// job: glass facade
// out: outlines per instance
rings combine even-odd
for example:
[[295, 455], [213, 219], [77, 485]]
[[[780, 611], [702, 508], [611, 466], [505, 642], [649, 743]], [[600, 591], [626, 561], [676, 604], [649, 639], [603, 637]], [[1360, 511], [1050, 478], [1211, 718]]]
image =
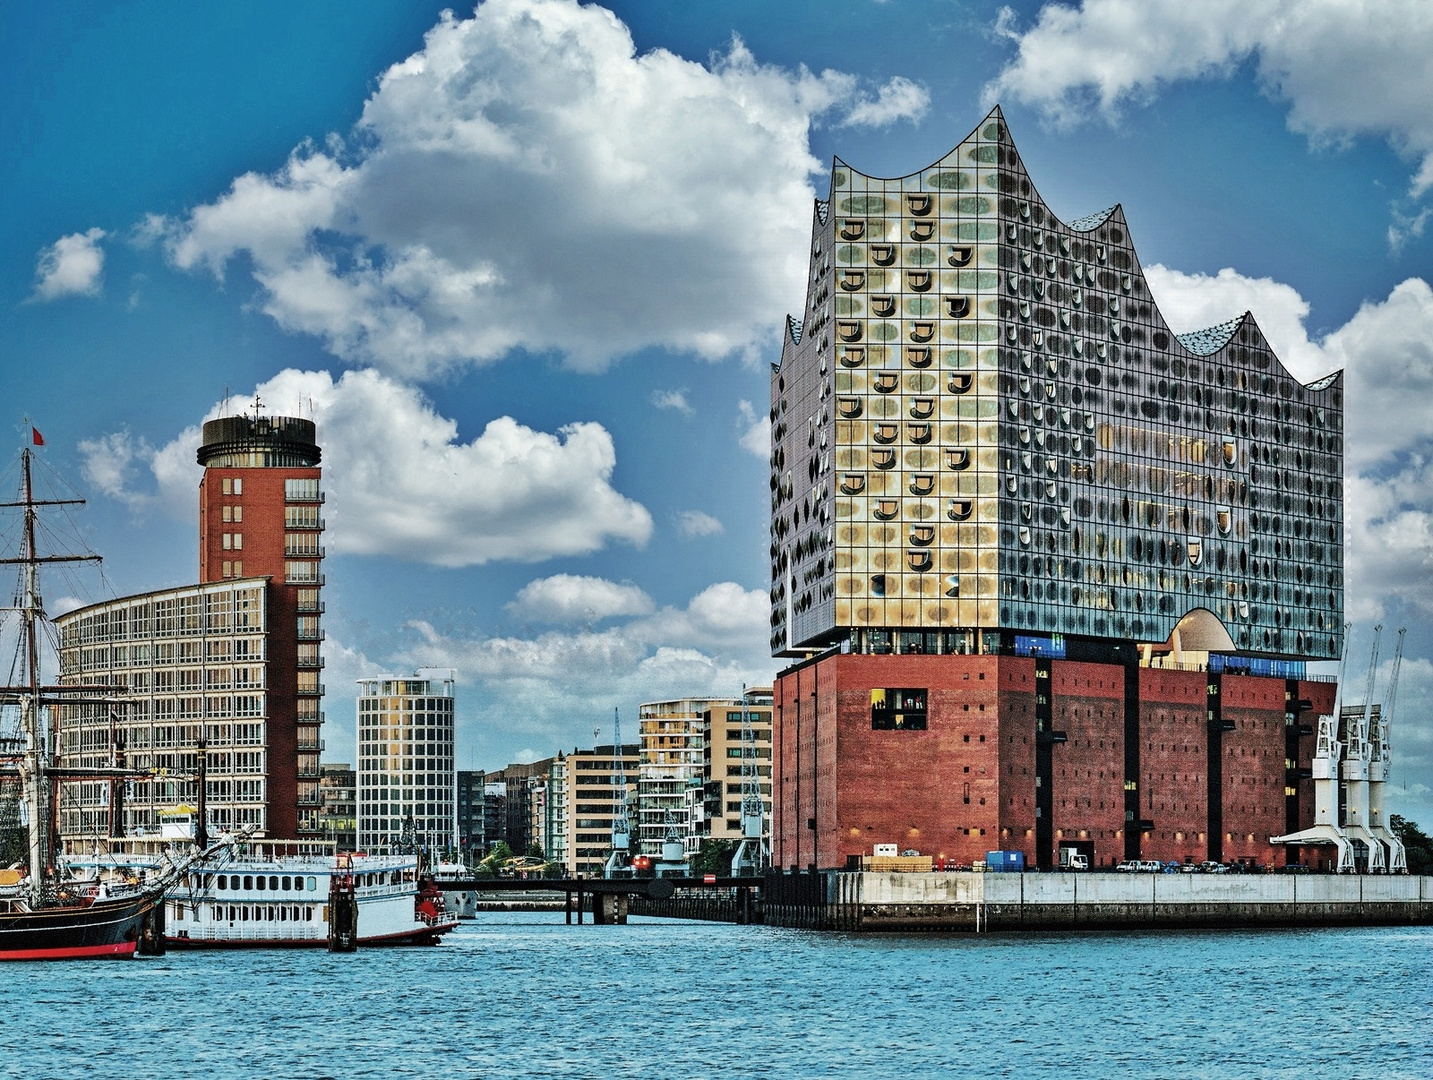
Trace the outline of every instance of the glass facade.
[[414, 842], [436, 853], [458, 847], [454, 751], [455, 729], [455, 672], [450, 669], [421, 669], [414, 677], [386, 676], [358, 680], [357, 719], [358, 764], [357, 773], [357, 838], [360, 849], [374, 850], [399, 842], [411, 814]]
[[269, 766], [269, 671], [266, 594], [263, 580], [219, 582], [136, 596], [80, 609], [58, 617], [60, 680], [65, 685], [123, 688], [112, 700], [65, 707], [58, 717], [59, 751], [66, 764], [81, 768], [123, 767], [151, 775], [123, 780], [74, 780], [62, 782], [58, 827], [66, 843], [107, 837], [158, 835], [165, 816], [198, 805], [198, 748], [202, 737], [206, 745], [206, 797], [209, 828], [214, 831], [252, 826], [262, 835], [268, 826], [266, 801]]
[[835, 161], [830, 198], [816, 205], [805, 318], [789, 322], [781, 363], [772, 371], [771, 645], [775, 655], [799, 655], [847, 641], [865, 652], [871, 642], [920, 635], [938, 651], [982, 651], [1020, 635], [1056, 635], [1163, 644], [1179, 626], [1206, 651], [1316, 659], [1338, 658], [1342, 632], [1342, 376], [1304, 385], [1287, 373], [1250, 315], [1182, 337], [1169, 330], [1146, 284], [1120, 207], [1064, 224], [1050, 212], [1031, 183], [998, 109], [944, 159], [906, 178], [877, 180]]

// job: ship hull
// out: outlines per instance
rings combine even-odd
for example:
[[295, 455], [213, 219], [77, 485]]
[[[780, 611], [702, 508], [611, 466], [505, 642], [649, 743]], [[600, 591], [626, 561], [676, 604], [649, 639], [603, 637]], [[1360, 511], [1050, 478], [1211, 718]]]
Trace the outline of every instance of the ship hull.
[[40, 960], [122, 958], [132, 957], [138, 948], [146, 918], [154, 908], [155, 900], [151, 895], [130, 898], [98, 901], [86, 907], [63, 907], [28, 911], [0, 912], [0, 960]]
[[457, 924], [456, 916], [444, 909], [440, 893], [419, 894], [417, 857], [353, 855], [341, 856], [342, 866], [332, 857], [237, 858], [216, 868], [217, 872], [190, 876], [185, 887], [171, 892], [166, 903], [166, 945], [174, 949], [315, 948], [329, 946], [329, 902], [335, 881], [346, 882], [356, 903], [357, 944], [361, 947], [435, 944]]

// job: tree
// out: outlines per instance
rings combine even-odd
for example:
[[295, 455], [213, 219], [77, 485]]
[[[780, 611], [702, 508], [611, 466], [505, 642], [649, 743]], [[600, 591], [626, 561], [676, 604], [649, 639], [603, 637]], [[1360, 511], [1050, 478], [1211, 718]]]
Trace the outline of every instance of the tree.
[[483, 877], [490, 877], [497, 876], [498, 870], [514, 857], [513, 852], [505, 841], [497, 841], [486, 856], [475, 867], [476, 876]]
[[692, 862], [692, 873], [699, 875], [711, 873], [720, 876], [729, 876], [731, 872], [731, 865], [738, 843], [731, 840], [708, 839], [702, 841], [700, 848]]
[[534, 841], [529, 846], [526, 853], [526, 856], [546, 860], [545, 851], [540, 843]]
[[1404, 845], [1408, 872], [1415, 875], [1426, 874], [1433, 874], [1433, 838], [1421, 830], [1417, 824], [1399, 815], [1390, 815], [1390, 829]]

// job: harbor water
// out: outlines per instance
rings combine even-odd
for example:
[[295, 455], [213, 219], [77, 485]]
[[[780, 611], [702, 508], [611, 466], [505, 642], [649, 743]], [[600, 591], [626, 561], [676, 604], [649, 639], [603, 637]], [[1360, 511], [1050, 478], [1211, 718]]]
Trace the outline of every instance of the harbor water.
[[81, 1075], [115, 1077], [429, 1078], [546, 1077], [1113, 1077], [1361, 1077], [1425, 1079], [1433, 1075], [1433, 928], [1065, 935], [855, 936], [719, 924], [634, 919], [628, 926], [566, 926], [560, 913], [489, 913], [459, 927], [439, 946], [332, 955], [322, 951], [181, 952], [135, 961], [11, 964], [2, 968], [8, 991], [5, 1074], [43, 1080]]

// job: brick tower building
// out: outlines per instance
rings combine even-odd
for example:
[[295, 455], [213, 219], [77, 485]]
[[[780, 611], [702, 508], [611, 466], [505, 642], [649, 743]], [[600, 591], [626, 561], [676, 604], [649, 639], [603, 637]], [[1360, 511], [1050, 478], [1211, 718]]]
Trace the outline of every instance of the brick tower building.
[[205, 422], [197, 459], [205, 468], [200, 484], [200, 583], [250, 577], [267, 577], [267, 614], [268, 826], [270, 836], [308, 838], [322, 836], [319, 771], [322, 685], [320, 679], [322, 529], [321, 453], [313, 420], [257, 414], [224, 418]]
[[1040, 201], [997, 108], [946, 158], [903, 179], [875, 179], [834, 161], [830, 197], [815, 205], [806, 314], [789, 328], [772, 380], [772, 653], [797, 661], [779, 676], [774, 694], [774, 864], [832, 868], [885, 842], [969, 864], [993, 849], [1022, 850], [1030, 864], [1049, 868], [1069, 846], [1103, 867], [1125, 858], [1275, 861], [1270, 838], [1312, 822], [1310, 715], [1334, 708], [1333, 682], [1306, 676], [1305, 661], [1338, 658], [1342, 645], [1342, 375], [1303, 386], [1284, 369], [1249, 313], [1199, 333], [1173, 335], [1149, 292], [1119, 207], [1065, 224]]

